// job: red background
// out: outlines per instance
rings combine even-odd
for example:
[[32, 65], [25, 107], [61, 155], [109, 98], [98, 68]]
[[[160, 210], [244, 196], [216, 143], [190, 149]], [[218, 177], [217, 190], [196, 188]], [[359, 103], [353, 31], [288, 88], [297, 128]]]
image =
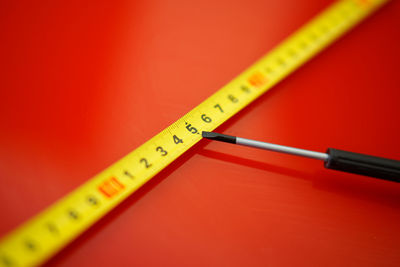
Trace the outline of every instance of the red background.
[[[3, 1], [0, 5], [1, 56], [0, 123], [0, 236], [4, 234], [87, 180], [153, 136], [221, 87], [330, 3], [326, 0], [301, 1], [293, 0], [271, 1], [180, 1], [32, 1]], [[202, 140], [49, 262], [61, 266], [115, 265], [164, 266], [311, 266], [400, 266], [400, 184], [323, 169], [322, 162]], [[219, 128], [220, 132], [318, 151], [331, 147], [392, 158], [400, 160], [399, 91], [400, 1], [392, 1], [358, 27]]]

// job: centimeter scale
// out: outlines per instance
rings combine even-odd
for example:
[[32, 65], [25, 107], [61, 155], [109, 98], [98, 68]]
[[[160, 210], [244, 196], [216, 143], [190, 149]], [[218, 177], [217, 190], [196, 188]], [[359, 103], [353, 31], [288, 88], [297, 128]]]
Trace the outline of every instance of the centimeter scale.
[[33, 266], [41, 264], [50, 258], [87, 229], [154, 176], [195, 144], [201, 139], [201, 131], [212, 131], [287, 76], [353, 27], [388, 0], [341, 0], [334, 3], [326, 9], [233, 80], [181, 118], [141, 146], [73, 191], [69, 194], [4, 237], [0, 242], [0, 266]]

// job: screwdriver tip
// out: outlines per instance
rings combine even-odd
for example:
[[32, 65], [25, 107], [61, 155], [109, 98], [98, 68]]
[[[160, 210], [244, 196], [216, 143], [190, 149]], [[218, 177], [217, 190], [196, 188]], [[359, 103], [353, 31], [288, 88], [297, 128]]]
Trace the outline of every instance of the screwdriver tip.
[[211, 139], [217, 136], [217, 134], [212, 132], [202, 131], [202, 137], [206, 138]]
[[202, 137], [212, 140], [220, 141], [230, 143], [236, 144], [236, 137], [234, 136], [226, 135], [213, 132], [202, 131]]

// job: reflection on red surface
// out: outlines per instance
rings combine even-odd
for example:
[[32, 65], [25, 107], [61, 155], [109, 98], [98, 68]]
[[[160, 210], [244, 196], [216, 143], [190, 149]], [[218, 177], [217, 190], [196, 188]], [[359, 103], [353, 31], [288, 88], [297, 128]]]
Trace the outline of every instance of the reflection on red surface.
[[[113, 3], [105, 1], [89, 3], [65, 1], [42, 3], [7, 1], [0, 4], [1, 53], [0, 126], [0, 188], [1, 235], [64, 195], [157, 133], [218, 89], [332, 1], [307, 1], [272, 1], [132, 1]], [[232, 266], [305, 265], [398, 266], [399, 262], [400, 188], [398, 184], [327, 170], [318, 161], [202, 141], [152, 180], [50, 262], [61, 266], [122, 265], [158, 266], [163, 265], [201, 266], [216, 265]], [[330, 147], [399, 159], [398, 100], [400, 96], [398, 70], [400, 36], [398, 19], [400, 2], [392, 1], [375, 15], [221, 127], [218, 131], [265, 141], [320, 151]]]

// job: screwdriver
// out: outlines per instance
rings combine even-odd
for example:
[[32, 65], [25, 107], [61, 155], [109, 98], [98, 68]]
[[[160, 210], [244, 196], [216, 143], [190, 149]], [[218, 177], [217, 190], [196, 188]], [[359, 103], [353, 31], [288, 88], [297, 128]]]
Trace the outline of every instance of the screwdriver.
[[378, 178], [395, 182], [400, 182], [400, 161], [362, 154], [336, 149], [328, 148], [326, 153], [317, 152], [269, 143], [238, 137], [212, 132], [203, 131], [202, 136], [207, 139], [229, 143], [256, 148], [289, 154], [311, 158], [324, 161], [325, 168], [363, 175]]

